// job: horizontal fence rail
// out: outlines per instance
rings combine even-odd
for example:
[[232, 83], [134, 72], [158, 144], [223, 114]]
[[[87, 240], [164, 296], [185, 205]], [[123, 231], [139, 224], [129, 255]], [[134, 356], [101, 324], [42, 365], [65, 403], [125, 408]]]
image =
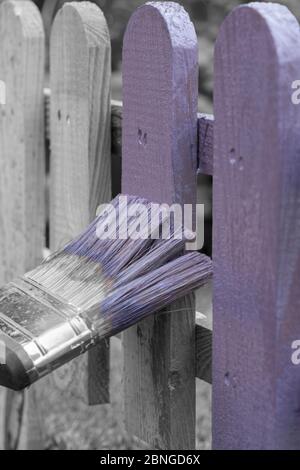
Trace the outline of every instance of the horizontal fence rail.
[[[197, 174], [213, 175], [213, 143], [214, 121], [214, 116], [206, 114], [198, 113], [197, 118], [198, 133], [197, 150]], [[123, 107], [122, 102], [111, 100], [111, 121], [112, 143], [112, 156], [121, 160], [122, 150], [122, 121]], [[45, 105], [46, 109], [50, 109], [51, 92], [49, 88], [44, 89]], [[46, 131], [45, 133], [46, 139], [50, 140], [50, 133], [49, 116], [46, 112]], [[114, 175], [115, 169], [120, 167], [118, 165], [114, 166], [115, 163], [112, 157], [112, 162], [113, 168], [112, 172]]]

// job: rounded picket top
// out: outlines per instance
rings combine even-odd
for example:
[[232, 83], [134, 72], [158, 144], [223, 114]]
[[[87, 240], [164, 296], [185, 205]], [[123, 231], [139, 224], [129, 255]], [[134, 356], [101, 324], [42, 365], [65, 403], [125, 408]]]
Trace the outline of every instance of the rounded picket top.
[[[6, 26], [14, 24], [15, 28], [12, 30], [10, 36], [8, 31], [8, 36], [13, 37], [13, 33], [20, 34], [25, 38], [30, 38], [33, 42], [35, 38], [40, 39], [44, 39], [44, 30], [42, 18], [38, 8], [34, 2], [26, 0], [6, 0], [5, 2], [1, 2], [0, 7], [0, 17], [6, 21]], [[1, 27], [1, 35], [5, 36], [7, 30]]]
[[[125, 35], [124, 39], [125, 43], [128, 39], [126, 35], [130, 34], [131, 28], [141, 28], [141, 33], [142, 31], [141, 21], [154, 21], [161, 22], [164, 32], [168, 38], [173, 49], [174, 47], [197, 48], [197, 36], [192, 21], [183, 6], [178, 3], [172, 2], [148, 2], [140, 7], [132, 14], [128, 23]], [[160, 37], [157, 37], [157, 41], [160, 41]]]
[[79, 35], [83, 34], [86, 39], [86, 46], [89, 47], [94, 45], [98, 47], [108, 45], [110, 44], [110, 37], [107, 23], [104, 15], [101, 9], [95, 4], [91, 2], [73, 2], [69, 3], [65, 3], [58, 11], [54, 20], [51, 32], [51, 36], [54, 34], [60, 34], [56, 32], [56, 28], [62, 28], [62, 21], [64, 24], [68, 23], [74, 27]]
[[[175, 199], [179, 202], [191, 202], [189, 183], [195, 186], [196, 159], [197, 107], [198, 53], [197, 39], [194, 27], [183, 7], [173, 2], [149, 2], [136, 10], [130, 19], [125, 33], [123, 49], [123, 176], [122, 186], [123, 191], [137, 193], [149, 199], [171, 203]], [[151, 175], [151, 184], [145, 183], [147, 173]], [[153, 183], [157, 194], [153, 195]]]
[[[73, 2], [65, 4], [57, 13], [52, 28], [50, 46], [51, 128], [52, 172], [51, 203], [50, 216], [52, 220], [50, 236], [50, 244], [53, 249], [60, 247], [86, 226], [94, 216], [99, 203], [109, 201], [111, 194], [110, 158], [110, 102], [111, 56], [110, 36], [105, 18], [100, 8], [91, 2]], [[66, 178], [62, 182], [61, 174]]]
[[215, 54], [214, 106], [215, 120], [214, 134], [213, 255], [214, 262], [213, 393], [213, 444], [216, 449], [291, 449], [300, 447], [299, 414], [295, 407], [299, 396], [299, 373], [290, 360], [292, 342], [300, 336], [299, 311], [299, 291], [296, 287], [300, 274], [300, 241], [299, 236], [300, 204], [300, 107], [292, 103], [292, 84], [300, 75], [300, 34], [298, 22], [285, 6], [268, 3], [254, 3], [236, 8], [224, 21], [217, 40]]

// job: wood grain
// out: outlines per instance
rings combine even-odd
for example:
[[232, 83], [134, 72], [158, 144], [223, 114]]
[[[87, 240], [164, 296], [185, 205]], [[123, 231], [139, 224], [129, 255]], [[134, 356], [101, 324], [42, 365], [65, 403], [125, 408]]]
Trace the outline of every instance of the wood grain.
[[198, 154], [197, 173], [211, 175], [213, 175], [213, 136], [214, 118], [212, 115], [198, 114]]
[[219, 449], [300, 449], [300, 367], [292, 364], [292, 342], [300, 337], [299, 309], [300, 305], [299, 279], [300, 273], [300, 107], [293, 104], [291, 98], [291, 85], [300, 72], [300, 35], [298, 22], [285, 7], [274, 4], [253, 3], [236, 9], [225, 21], [221, 28], [216, 45], [214, 106], [215, 116], [214, 141], [214, 241], [213, 245], [214, 275], [213, 374], [213, 447]]
[[111, 101], [111, 140], [112, 138], [111, 147], [111, 157], [112, 179], [112, 192], [113, 198], [121, 192], [121, 179], [122, 157], [122, 103], [115, 101]]
[[212, 330], [199, 324], [196, 324], [195, 335], [196, 333], [196, 377], [208, 383], [212, 384]]
[[[205, 114], [198, 113], [197, 165], [197, 174], [213, 175], [213, 140], [214, 116]], [[113, 196], [120, 193], [122, 145], [122, 117], [123, 109], [122, 102], [111, 100], [111, 150], [112, 154], [111, 158], [112, 170], [112, 192]], [[51, 97], [51, 92], [49, 88], [44, 89], [45, 97], [45, 106], [48, 107]], [[50, 122], [48, 126], [48, 117], [46, 114], [46, 138], [50, 139]]]
[[[139, 195], [153, 201], [169, 203], [196, 203], [197, 81], [197, 37], [188, 16], [180, 5], [170, 2], [152, 2], [138, 9], [130, 19], [125, 36], [123, 50], [123, 133], [122, 192]], [[124, 333], [124, 360], [125, 418], [128, 431], [155, 448], [168, 449], [192, 449], [195, 445], [195, 312], [193, 296], [171, 306], [172, 315], [153, 316]], [[175, 313], [176, 308], [182, 311]]]
[[[50, 57], [51, 61], [50, 78], [51, 93], [50, 130], [51, 141], [50, 228], [50, 246], [52, 250], [61, 248], [64, 244], [82, 231], [95, 216], [97, 205], [109, 201], [111, 197], [110, 138], [110, 92], [111, 58], [110, 40], [106, 22], [100, 9], [91, 2], [66, 4], [58, 13], [52, 28]], [[53, 374], [53, 381], [58, 390], [81, 396], [90, 404], [105, 403], [109, 398], [109, 343], [104, 341], [86, 355]]]
[[[3, 284], [31, 269], [41, 261], [44, 242], [44, 135], [43, 101], [44, 47], [44, 34], [41, 18], [37, 7], [30, 1], [10, 1], [0, 4], [0, 79], [6, 83], [6, 104], [0, 106], [0, 275], [0, 284]], [[40, 447], [40, 430], [33, 413], [34, 407], [31, 393], [15, 393], [1, 389], [0, 394], [0, 449], [33, 448]], [[27, 420], [32, 413], [32, 420]]]

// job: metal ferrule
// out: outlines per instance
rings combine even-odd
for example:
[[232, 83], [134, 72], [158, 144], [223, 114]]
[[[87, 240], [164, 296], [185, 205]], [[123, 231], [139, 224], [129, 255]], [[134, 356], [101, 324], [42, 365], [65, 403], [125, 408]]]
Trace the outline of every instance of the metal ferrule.
[[22, 278], [0, 289], [0, 314], [1, 332], [9, 337], [20, 345], [32, 362], [32, 368], [27, 373], [32, 383], [54, 370], [85, 351], [95, 344], [97, 334], [80, 315], [80, 310], [64, 301], [53, 296], [38, 284], [27, 278]]
[[[90, 348], [95, 342], [95, 337], [91, 331], [82, 320], [78, 318], [74, 319], [46, 332], [24, 346], [25, 351], [31, 359], [34, 365], [33, 369], [28, 371], [28, 373], [32, 381], [38, 380], [35, 377], [41, 378], [67, 362], [73, 357], [80, 355]], [[81, 322], [81, 333], [75, 333], [74, 329], [72, 325], [73, 321]]]

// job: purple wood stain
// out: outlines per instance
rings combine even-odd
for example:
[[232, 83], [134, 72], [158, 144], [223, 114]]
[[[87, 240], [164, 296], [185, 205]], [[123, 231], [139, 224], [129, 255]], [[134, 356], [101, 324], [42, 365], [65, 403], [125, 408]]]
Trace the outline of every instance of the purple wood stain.
[[[145, 5], [137, 10], [130, 19], [125, 36], [123, 52], [123, 151], [122, 192], [142, 196], [151, 201], [169, 203], [196, 203], [197, 131], [197, 40], [194, 28], [183, 8], [178, 4], [170, 2], [153, 2]], [[125, 407], [128, 430], [157, 448], [194, 448], [195, 408], [195, 386], [194, 313], [179, 312], [149, 320], [126, 332], [124, 337], [125, 355]], [[188, 304], [186, 299], [181, 307]]]
[[197, 40], [193, 26], [188, 16], [180, 5], [169, 2], [154, 2], [138, 9], [129, 22], [124, 42], [123, 59], [123, 93], [124, 97], [122, 192], [130, 194], [135, 194], [159, 202], [171, 203], [175, 201], [182, 203], [195, 203], [197, 144]]
[[300, 449], [300, 367], [292, 364], [292, 342], [300, 338], [300, 131], [300, 107], [291, 103], [292, 82], [300, 77], [300, 40], [299, 25], [291, 13], [282, 5], [256, 3], [237, 8], [224, 22], [217, 41], [215, 56], [214, 196], [214, 318], [213, 341], [213, 440], [215, 449]]

